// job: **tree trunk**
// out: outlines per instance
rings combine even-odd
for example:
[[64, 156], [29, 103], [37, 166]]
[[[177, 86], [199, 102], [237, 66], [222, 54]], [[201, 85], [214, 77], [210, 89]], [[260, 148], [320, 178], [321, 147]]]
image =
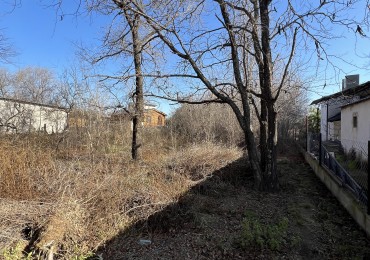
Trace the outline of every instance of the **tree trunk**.
[[138, 116], [134, 116], [133, 118], [132, 145], [131, 149], [132, 159], [137, 160], [141, 159], [141, 154], [139, 153], [141, 145], [141, 137], [140, 132], [141, 134], [140, 125], [140, 121], [141, 121]]
[[141, 159], [142, 133], [143, 112], [144, 108], [143, 87], [143, 78], [141, 64], [142, 54], [141, 49], [141, 43], [139, 37], [139, 26], [140, 18], [138, 15], [134, 14], [132, 18], [126, 12], [126, 17], [130, 25], [131, 29], [132, 38], [133, 44], [133, 51], [136, 80], [135, 103], [133, 119], [132, 144], [132, 159], [137, 160]]
[[[258, 161], [258, 157], [253, 155], [257, 152], [257, 147], [256, 149], [248, 148], [249, 159], [252, 169], [254, 173], [255, 183], [255, 189], [262, 191], [275, 191], [279, 190], [278, 174], [277, 169], [277, 132], [276, 113], [273, 105], [267, 105], [267, 128], [265, 125], [261, 125], [262, 130], [259, 132], [264, 131], [260, 137], [260, 158]], [[257, 162], [258, 167], [252, 165]], [[255, 150], [256, 152], [250, 152]], [[247, 141], [247, 134], [246, 139]]]
[[244, 129], [244, 133], [246, 145], [248, 153], [248, 157], [252, 172], [253, 172], [254, 180], [254, 185], [257, 190], [260, 190], [263, 175], [261, 169], [260, 164], [260, 160], [258, 154], [258, 152], [253, 133], [249, 127], [246, 128], [248, 129]]
[[[276, 112], [274, 106], [276, 101], [273, 97], [272, 90], [272, 62], [270, 42], [270, 32], [269, 23], [270, 25], [268, 6], [271, 2], [267, 0], [259, 0], [260, 5], [261, 33], [261, 46], [263, 62], [259, 64], [261, 91], [262, 95], [261, 106], [261, 114], [263, 110], [266, 114], [264, 119], [267, 119], [267, 139], [266, 136], [260, 136], [261, 140], [261, 156], [262, 180], [259, 189], [266, 191], [275, 191], [279, 189], [277, 170], [277, 151], [276, 147], [277, 141]], [[266, 133], [266, 125], [264, 124], [266, 121], [262, 121], [261, 126], [263, 133]]]
[[266, 191], [277, 191], [279, 188], [278, 176], [277, 167], [277, 131], [276, 114], [273, 104], [268, 104], [268, 128], [267, 149], [266, 166], [263, 172], [263, 185], [262, 189]]
[[261, 111], [260, 116], [261, 120], [260, 125], [260, 136], [259, 140], [260, 152], [260, 164], [261, 170], [263, 173], [266, 169], [267, 159], [267, 114], [266, 101], [262, 99], [261, 100]]

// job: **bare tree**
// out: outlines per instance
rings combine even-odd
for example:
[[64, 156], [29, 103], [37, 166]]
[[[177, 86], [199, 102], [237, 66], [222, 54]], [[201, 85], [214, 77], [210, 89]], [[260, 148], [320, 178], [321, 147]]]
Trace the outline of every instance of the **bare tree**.
[[16, 104], [14, 104], [10, 102], [2, 102], [0, 106], [0, 128], [1, 132], [16, 132], [26, 126], [26, 121], [30, 121], [31, 116], [30, 118], [28, 111], [26, 111], [21, 107]]
[[[84, 59], [90, 61], [93, 65], [119, 59], [121, 60], [121, 71], [109, 75], [96, 73], [92, 76], [100, 78], [103, 86], [115, 97], [118, 97], [117, 93], [129, 88], [133, 80], [136, 88], [130, 93], [133, 105], [127, 104], [126, 112], [131, 115], [133, 124], [132, 145], [132, 158], [136, 160], [141, 158], [142, 134], [142, 127], [144, 107], [144, 78], [143, 63], [151, 57], [151, 53], [144, 58], [143, 53], [147, 53], [152, 39], [152, 33], [143, 26], [143, 18], [137, 13], [132, 10], [135, 5], [140, 5], [142, 1], [137, 1], [130, 7], [122, 5], [121, 1], [108, 0], [104, 1], [84, 1], [85, 6], [90, 14], [97, 12], [97, 13], [107, 15], [112, 15], [112, 22], [108, 27], [102, 40], [102, 44], [98, 52], [82, 51], [82, 55]], [[62, 12], [63, 0], [54, 1], [54, 7], [57, 7], [58, 12]], [[116, 108], [123, 108], [122, 100], [117, 98]], [[78, 10], [83, 3], [81, 0]], [[117, 85], [122, 89], [117, 90]], [[77, 10], [75, 14], [79, 14]], [[122, 87], [122, 83], [126, 85]], [[131, 92], [126, 90], [126, 93]]]
[[131, 11], [130, 9], [120, 5], [119, 1], [114, 1], [116, 5], [122, 9], [125, 18], [129, 26], [129, 30], [131, 34], [132, 44], [132, 54], [134, 62], [135, 74], [135, 84], [136, 86], [134, 95], [135, 101], [135, 107], [133, 117], [133, 125], [132, 148], [132, 158], [135, 160], [140, 159], [141, 157], [139, 150], [142, 144], [142, 135], [141, 131], [143, 119], [144, 105], [143, 86], [144, 82], [142, 68], [142, 57], [143, 43], [140, 38], [141, 17], [136, 13]]
[[13, 75], [12, 86], [12, 97], [26, 101], [41, 103], [46, 104], [51, 104], [55, 102], [55, 93], [57, 84], [53, 74], [50, 70], [43, 68], [32, 67], [28, 67], [20, 70]]
[[8, 97], [10, 91], [11, 85], [11, 76], [9, 72], [5, 69], [0, 69], [0, 93], [1, 97]]
[[[336, 1], [304, 2], [288, 1], [284, 3], [267, 0], [233, 1], [217, 0], [214, 1], [157, 1], [139, 5], [134, 1], [120, 1], [122, 8], [129, 8], [143, 17], [148, 25], [152, 27], [158, 37], [167, 47], [173, 59], [178, 58], [178, 73], [160, 74], [157, 78], [178, 78], [196, 81], [200, 83], [193, 91], [193, 95], [182, 96], [177, 92], [163, 91], [167, 98], [186, 103], [226, 102], [232, 109], [244, 133], [250, 162], [254, 175], [256, 188], [260, 190], [275, 190], [279, 188], [277, 172], [277, 102], [287, 81], [289, 72], [296, 63], [297, 51], [316, 54], [318, 62], [326, 62], [331, 65], [330, 52], [325, 47], [325, 41], [336, 36], [331, 33], [331, 25], [339, 25], [358, 33], [359, 22], [345, 12], [359, 1]], [[251, 117], [252, 109], [256, 111], [259, 122], [259, 140], [251, 128]], [[209, 91], [213, 94], [212, 98], [205, 100], [193, 100], [200, 93]], [[256, 71], [250, 70], [251, 63]], [[305, 55], [300, 55], [301, 60]], [[236, 105], [240, 102], [241, 106]]]
[[58, 84], [56, 91], [56, 97], [55, 102], [60, 106], [66, 108], [68, 112], [85, 107], [88, 102], [86, 101], [89, 99], [90, 89], [88, 80], [83, 76], [83, 71], [79, 66], [71, 65], [63, 72], [57, 84]]
[[9, 39], [5, 37], [5, 36], [1, 30], [0, 31], [0, 62], [8, 63], [10, 62], [10, 58], [14, 57], [16, 54], [15, 50], [14, 49], [9, 42]]
[[179, 138], [184, 139], [188, 142], [201, 142], [208, 141], [225, 144], [233, 146], [237, 145], [243, 141], [243, 134], [236, 119], [233, 115], [233, 111], [225, 104], [209, 103], [211, 104], [196, 104], [198, 105], [182, 104], [171, 117], [168, 123], [173, 131], [174, 131]]
[[[341, 26], [361, 36], [365, 35], [362, 26], [363, 19], [358, 20], [348, 15], [348, 10], [357, 4], [368, 5], [367, 1], [328, 0], [317, 2], [308, 1], [304, 2], [294, 1], [281, 2], [268, 0], [240, 0], [140, 1], [112, 0], [98, 1], [84, 1], [115, 17], [124, 16], [128, 30], [111, 31], [106, 35], [108, 51], [102, 58], [113, 57], [128, 51], [126, 43], [127, 35], [132, 35], [135, 22], [140, 22], [145, 29], [150, 29], [150, 39], [165, 46], [161, 51], [169, 62], [156, 71], [152, 67], [144, 73], [128, 70], [119, 76], [107, 78], [119, 81], [135, 77], [138, 85], [140, 75], [144, 78], [155, 78], [160, 88], [161, 94], [152, 93], [152, 96], [157, 96], [184, 103], [194, 104], [215, 102], [228, 104], [233, 111], [244, 134], [250, 163], [254, 176], [256, 188], [260, 190], [277, 190], [279, 186], [277, 172], [277, 103], [285, 86], [290, 87], [288, 80], [290, 71], [296, 70], [300, 59], [303, 63], [311, 61], [312, 57], [316, 57], [317, 62], [336, 67], [331, 59], [331, 55], [325, 44], [327, 40], [338, 36], [333, 34], [332, 26]], [[259, 135], [252, 128], [252, 119], [254, 114], [259, 121]], [[135, 47], [130, 52], [135, 58]], [[365, 12], [365, 22], [369, 13]], [[130, 44], [135, 45], [131, 37]], [[147, 46], [143, 40], [141, 46]], [[182, 85], [180, 91], [177, 85]], [[172, 84], [174, 89], [168, 88]]]
[[305, 130], [304, 123], [308, 105], [307, 94], [305, 90], [300, 85], [304, 83], [296, 82], [290, 82], [291, 86], [283, 89], [281, 95], [276, 104], [278, 115], [277, 121], [278, 125], [278, 134], [279, 140], [283, 139], [284, 142], [290, 142]]

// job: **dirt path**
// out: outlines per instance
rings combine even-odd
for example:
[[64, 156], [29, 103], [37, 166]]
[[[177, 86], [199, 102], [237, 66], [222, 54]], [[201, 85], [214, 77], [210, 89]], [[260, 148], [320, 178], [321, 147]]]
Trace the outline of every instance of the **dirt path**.
[[[370, 255], [370, 245], [365, 235], [354, 222], [349, 215], [340, 205], [298, 155], [280, 160], [279, 166], [281, 185], [281, 192], [274, 194], [256, 192], [252, 188], [252, 177], [242, 173], [246, 162], [240, 160], [218, 171], [188, 192], [179, 202], [150, 217], [146, 222], [140, 223], [116, 237], [99, 250], [105, 259], [355, 259], [367, 259]], [[140, 239], [151, 240], [151, 245], [140, 245]], [[254, 238], [249, 237], [254, 234]]]

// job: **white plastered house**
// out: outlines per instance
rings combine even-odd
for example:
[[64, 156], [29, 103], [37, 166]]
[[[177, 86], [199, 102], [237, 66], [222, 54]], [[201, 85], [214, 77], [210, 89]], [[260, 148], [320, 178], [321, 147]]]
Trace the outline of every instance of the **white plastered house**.
[[60, 133], [66, 130], [68, 114], [64, 108], [56, 106], [37, 103], [7, 98], [0, 98], [0, 131], [4, 133], [26, 133], [35, 132], [56, 133]]
[[364, 158], [367, 153], [367, 145], [370, 138], [370, 81], [359, 85], [359, 75], [352, 75], [346, 77], [343, 81], [341, 91], [328, 96], [323, 97], [312, 102], [311, 105], [320, 105], [321, 117], [320, 132], [322, 137], [322, 141], [339, 141], [346, 152], [354, 151], [359, 156]]

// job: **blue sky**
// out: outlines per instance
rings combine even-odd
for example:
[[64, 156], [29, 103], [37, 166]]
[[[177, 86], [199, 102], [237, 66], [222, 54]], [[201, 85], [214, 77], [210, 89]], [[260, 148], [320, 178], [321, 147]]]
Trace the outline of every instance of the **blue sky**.
[[[66, 15], [63, 19], [56, 13], [56, 9], [44, 4], [48, 1], [30, 0], [18, 1], [18, 4], [14, 7], [15, 0], [0, 1], [0, 27], [18, 55], [12, 58], [9, 64], [0, 64], [0, 66], [5, 68], [12, 72], [25, 67], [45, 67], [54, 71], [56, 75], [60, 74], [69, 66], [77, 62], [76, 53], [81, 45], [92, 47], [96, 47], [100, 45], [100, 40], [105, 31], [105, 27], [110, 24], [111, 18], [96, 14], [92, 17], [86, 14], [78, 15]], [[76, 9], [78, 0], [68, 0], [64, 6], [63, 12], [69, 14], [73, 13]], [[167, 102], [161, 101], [156, 102], [161, 110], [168, 114], [177, 106], [172, 106]]]
[[[93, 46], [98, 46], [99, 42], [99, 38], [103, 35], [105, 26], [109, 24], [109, 17], [99, 16], [90, 17], [86, 15], [74, 16], [66, 16], [62, 20], [56, 14], [56, 10], [42, 5], [42, 4], [48, 1], [30, 0], [23, 0], [13, 9], [13, 4], [17, 0], [6, 0], [0, 2], [0, 28], [2, 28], [2, 32], [9, 40], [12, 44], [14, 48], [19, 54], [13, 58], [12, 64], [0, 64], [0, 67], [4, 67], [12, 71], [29, 66], [33, 66], [46, 67], [54, 70], [57, 74], [62, 72], [65, 68], [75, 60], [76, 45], [81, 43]], [[328, 75], [326, 83], [327, 87], [323, 88], [326, 81], [319, 77], [311, 83], [315, 88], [309, 98], [312, 99], [341, 90], [339, 84], [341, 79], [347, 74], [360, 74], [360, 82], [370, 81], [370, 38], [357, 35], [346, 29], [341, 28], [335, 33], [344, 37], [328, 42], [328, 51], [347, 60], [355, 66], [336, 60], [333, 62], [344, 71], [334, 75], [332, 71], [327, 70]], [[71, 12], [75, 8], [77, 0], [66, 1], [65, 12]], [[170, 113], [170, 107], [166, 104], [162, 108], [165, 112]], [[364, 28], [365, 33], [370, 35], [369, 29]], [[355, 12], [363, 12], [363, 10], [352, 10]], [[366, 68], [364, 69], [356, 68], [356, 66]], [[313, 74], [311, 70], [309, 73]]]
[[[0, 27], [5, 35], [12, 44], [18, 55], [12, 59], [12, 64], [3, 65], [12, 70], [28, 66], [36, 66], [47, 67], [57, 71], [61, 70], [71, 62], [73, 61], [76, 50], [75, 45], [82, 42], [97, 43], [99, 38], [103, 33], [104, 17], [95, 17], [92, 19], [85, 15], [76, 17], [72, 16], [65, 17], [62, 21], [56, 14], [56, 10], [50, 7], [45, 6], [39, 1], [32, 0], [22, 1], [13, 9], [13, 0], [8, 0], [0, 2]], [[73, 1], [66, 1], [71, 4], [71, 8], [76, 6]]]
[[[343, 28], [337, 28], [337, 34], [343, 36], [328, 42], [328, 52], [341, 58], [332, 58], [331, 62], [333, 62], [341, 71], [334, 73], [331, 67], [326, 68], [326, 72], [328, 76], [326, 87], [324, 89], [325, 80], [318, 80], [312, 83], [312, 87], [321, 95], [325, 95], [340, 91], [341, 85], [341, 80], [347, 75], [356, 74], [360, 74], [360, 83], [370, 81], [370, 37], [363, 37], [353, 32]], [[364, 32], [369, 36], [369, 30]], [[313, 95], [314, 98], [319, 95]], [[326, 62], [322, 62], [323, 66]], [[346, 60], [344, 62], [340, 59]], [[324, 70], [325, 66], [322, 67]]]

